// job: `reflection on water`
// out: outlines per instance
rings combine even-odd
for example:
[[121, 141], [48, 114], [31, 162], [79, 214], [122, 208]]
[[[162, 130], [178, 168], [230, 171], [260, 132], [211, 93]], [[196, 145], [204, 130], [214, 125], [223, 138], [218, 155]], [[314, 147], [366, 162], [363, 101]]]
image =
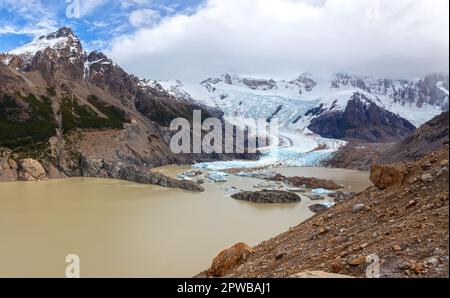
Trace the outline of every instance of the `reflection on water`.
[[[189, 277], [209, 267], [212, 258], [222, 249], [240, 241], [255, 245], [300, 223], [312, 215], [307, 207], [314, 203], [305, 198], [302, 203], [283, 205], [260, 205], [231, 199], [228, 193], [220, 191], [218, 187], [231, 185], [243, 190], [250, 190], [260, 180], [232, 176], [227, 183], [205, 183], [206, 192], [199, 194], [114, 180], [92, 179], [77, 179], [57, 180], [35, 183], [0, 183], [0, 276], [52, 276], [64, 277], [66, 255], [74, 253], [81, 257], [81, 277]], [[369, 185], [367, 173], [343, 170], [314, 169], [314, 175], [331, 175], [337, 182], [352, 185], [354, 190]], [[283, 174], [303, 175], [312, 169], [280, 169]], [[176, 167], [168, 167], [160, 170], [172, 176], [184, 170]]]

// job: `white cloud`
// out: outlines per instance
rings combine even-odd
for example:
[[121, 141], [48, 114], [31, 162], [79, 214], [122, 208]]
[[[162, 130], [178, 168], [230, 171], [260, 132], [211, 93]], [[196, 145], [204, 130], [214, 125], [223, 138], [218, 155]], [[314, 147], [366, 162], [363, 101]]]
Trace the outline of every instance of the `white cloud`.
[[[34, 36], [36, 38], [51, 31], [56, 30], [58, 26], [55, 18], [54, 12], [48, 9], [42, 4], [40, 0], [0, 0], [0, 7], [1, 7], [11, 12], [11, 19], [7, 20], [0, 20], [0, 34], [25, 34]], [[20, 26], [14, 24], [14, 20], [18, 15], [26, 20], [26, 24]]]
[[[140, 27], [131, 35], [114, 40], [109, 54], [131, 72], [150, 78], [162, 79], [177, 78], [198, 81], [206, 76], [216, 75], [225, 71], [256, 75], [289, 76], [305, 71], [316, 73], [343, 71], [393, 77], [420, 76], [429, 72], [448, 72], [449, 16], [449, 0], [231, 0], [210, 0], [191, 15], [176, 14], [162, 20], [157, 26], [150, 28]], [[138, 25], [140, 18], [134, 23]]]
[[155, 25], [161, 18], [159, 11], [151, 9], [139, 9], [141, 10], [136, 10], [131, 13], [129, 19], [131, 25], [135, 27], [147, 27]]
[[95, 10], [103, 5], [104, 5], [110, 0], [80, 0], [80, 13], [81, 17], [86, 16], [92, 14]]
[[127, 9], [131, 7], [140, 7], [149, 6], [152, 2], [152, 0], [122, 0], [120, 4], [122, 9]]

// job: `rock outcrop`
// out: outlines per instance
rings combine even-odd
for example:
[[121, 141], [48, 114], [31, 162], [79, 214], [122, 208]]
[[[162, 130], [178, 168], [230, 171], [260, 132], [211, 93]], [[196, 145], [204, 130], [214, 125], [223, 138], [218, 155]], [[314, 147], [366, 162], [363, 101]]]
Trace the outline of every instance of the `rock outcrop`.
[[280, 174], [276, 174], [275, 176], [266, 178], [264, 179], [275, 181], [284, 182], [296, 187], [302, 187], [314, 189], [319, 188], [330, 190], [337, 190], [342, 188], [341, 186], [330, 180], [322, 179], [311, 177], [300, 177], [296, 176], [292, 177], [287, 177]]
[[108, 178], [125, 180], [138, 183], [145, 184], [159, 185], [159, 186], [171, 188], [177, 188], [194, 192], [203, 192], [205, 189], [195, 182], [184, 180], [180, 181], [163, 175], [163, 174], [152, 172], [147, 169], [139, 167], [116, 162], [112, 162], [104, 160], [96, 159], [93, 160], [82, 157], [81, 166], [81, 174], [85, 177]]
[[301, 198], [296, 194], [292, 192], [284, 191], [266, 190], [255, 192], [248, 191], [237, 193], [230, 196], [235, 199], [240, 200], [247, 201], [260, 204], [272, 204], [276, 203], [280, 204], [287, 203], [292, 203], [301, 202]]
[[44, 168], [39, 162], [35, 160], [30, 158], [25, 158], [27, 159], [20, 160], [18, 164], [18, 174], [19, 180], [24, 181], [37, 181], [42, 180], [46, 178], [46, 173]]
[[206, 272], [206, 277], [223, 277], [233, 268], [245, 260], [249, 256], [254, 252], [251, 247], [244, 243], [239, 243], [219, 253], [213, 260], [211, 267]]
[[323, 113], [312, 120], [308, 128], [312, 131], [324, 137], [340, 139], [366, 141], [371, 143], [397, 141], [403, 139], [415, 131], [416, 127], [408, 121], [388, 111], [381, 108], [362, 94], [356, 93], [348, 103], [345, 111], [335, 111]]

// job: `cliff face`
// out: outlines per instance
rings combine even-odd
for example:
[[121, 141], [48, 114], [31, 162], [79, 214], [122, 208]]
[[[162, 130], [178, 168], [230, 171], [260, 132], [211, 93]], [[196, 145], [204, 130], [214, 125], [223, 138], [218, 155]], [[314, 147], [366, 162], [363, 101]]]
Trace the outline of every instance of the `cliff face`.
[[[374, 143], [379, 142], [388, 142], [402, 139], [412, 133], [415, 129], [414, 125], [402, 118], [388, 111], [381, 108], [361, 94], [355, 94], [348, 103], [344, 111], [335, 111], [324, 113], [313, 119], [308, 129], [324, 137], [349, 140], [356, 139]], [[311, 111], [314, 113], [321, 113], [318, 111]]]

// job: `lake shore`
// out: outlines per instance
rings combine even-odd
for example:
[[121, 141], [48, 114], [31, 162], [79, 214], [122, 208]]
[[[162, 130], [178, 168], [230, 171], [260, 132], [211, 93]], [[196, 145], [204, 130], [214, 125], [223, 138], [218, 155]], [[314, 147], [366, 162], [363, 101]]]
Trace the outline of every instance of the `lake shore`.
[[[255, 245], [266, 239], [283, 232], [314, 215], [308, 207], [316, 202], [304, 197], [301, 203], [285, 204], [259, 205], [232, 199], [228, 186], [244, 190], [256, 190], [253, 186], [264, 181], [256, 178], [229, 175], [227, 183], [206, 182], [202, 186], [206, 191], [202, 193], [193, 193], [181, 190], [108, 179], [78, 178], [42, 181], [35, 183], [21, 182], [1, 183], [0, 236], [3, 240], [0, 249], [0, 276], [14, 276], [59, 277], [64, 275], [65, 256], [70, 253], [78, 253], [81, 258], [81, 269], [83, 277], [116, 276], [136, 277], [189, 277], [208, 267], [213, 256], [222, 249], [240, 241]], [[347, 188], [357, 191], [370, 185], [367, 172], [332, 170], [330, 175], [330, 169], [280, 168], [282, 174], [294, 173], [299, 175], [311, 173], [326, 178], [335, 178]], [[191, 168], [170, 166], [154, 170], [172, 177]]]

